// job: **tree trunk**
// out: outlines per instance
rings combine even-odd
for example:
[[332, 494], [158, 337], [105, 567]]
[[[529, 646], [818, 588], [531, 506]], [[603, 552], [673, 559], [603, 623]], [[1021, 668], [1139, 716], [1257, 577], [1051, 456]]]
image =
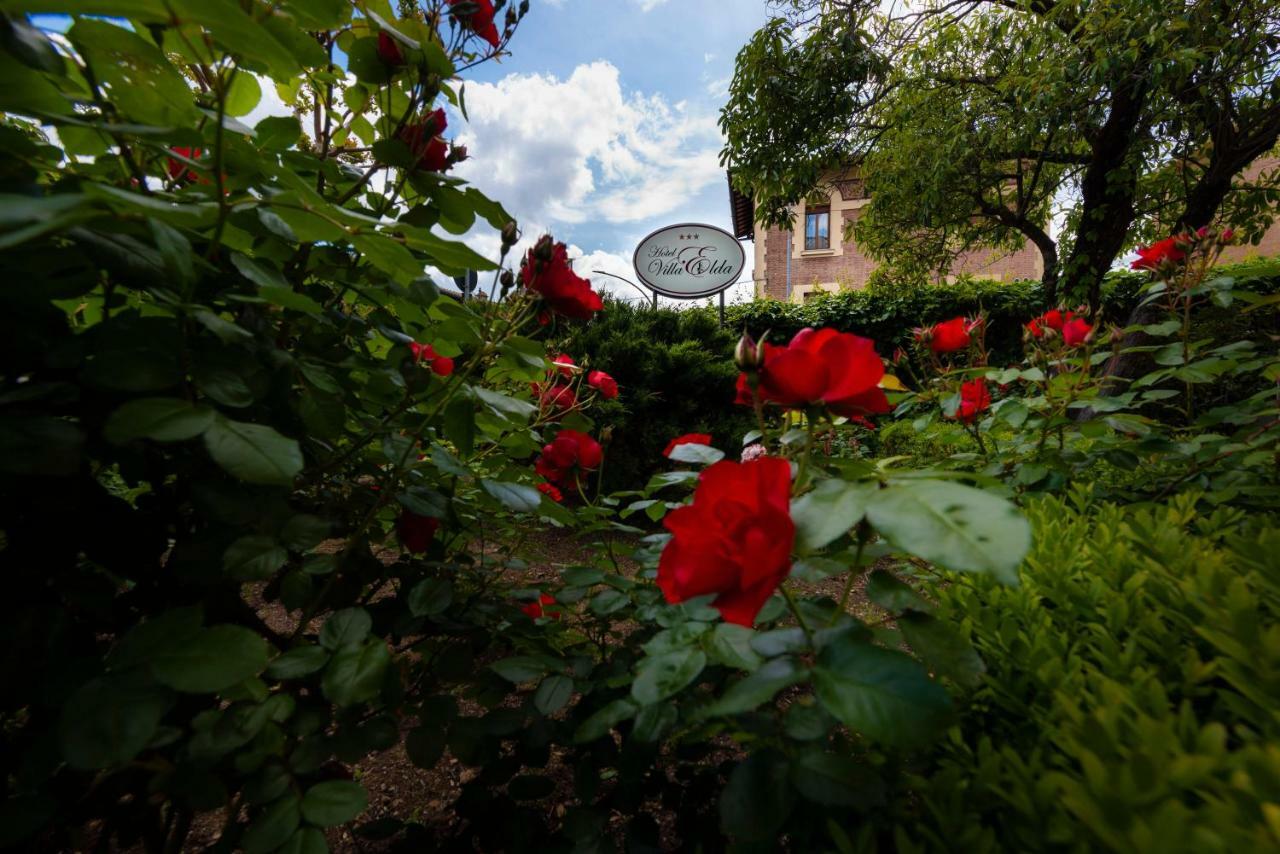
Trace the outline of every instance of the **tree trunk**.
[[1136, 214], [1137, 168], [1130, 162], [1137, 137], [1149, 131], [1138, 128], [1147, 98], [1146, 82], [1129, 83], [1122, 81], [1112, 98], [1108, 118], [1092, 141], [1090, 163], [1086, 168], [1081, 187], [1081, 217], [1071, 255], [1064, 268], [1063, 292], [1068, 298], [1084, 293], [1091, 310], [1096, 312], [1101, 303], [1101, 286], [1103, 277], [1121, 251]]

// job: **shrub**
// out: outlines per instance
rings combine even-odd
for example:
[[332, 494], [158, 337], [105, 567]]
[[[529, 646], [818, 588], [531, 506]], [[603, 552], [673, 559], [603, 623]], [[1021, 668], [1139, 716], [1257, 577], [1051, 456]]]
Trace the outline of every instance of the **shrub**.
[[1262, 851], [1280, 846], [1273, 805], [1280, 796], [1280, 725], [1274, 712], [1280, 705], [1280, 532], [1272, 519], [1224, 509], [1207, 516], [1197, 510], [1197, 495], [1184, 495], [1162, 507], [1128, 508], [1095, 502], [1086, 487], [1065, 496], [1039, 499], [1028, 505], [1036, 542], [1022, 569], [1020, 587], [1005, 587], [966, 577], [926, 585], [938, 604], [937, 617], [968, 634], [988, 669], [979, 687], [961, 700], [964, 710], [956, 729], [917, 770], [911, 789], [921, 801], [918, 815], [898, 831], [928, 850], [1183, 851]]
[[609, 460], [604, 473], [606, 486], [611, 489], [640, 487], [663, 463], [662, 451], [670, 439], [687, 432], [709, 433], [719, 447], [733, 448], [754, 423], [750, 408], [734, 405], [737, 371], [728, 357], [739, 334], [731, 328], [721, 328], [715, 313], [702, 310], [679, 311], [650, 309], [611, 299], [600, 316], [565, 342], [563, 347], [583, 363], [607, 365], [623, 391], [617, 400], [602, 404], [595, 413], [598, 421], [610, 428]]

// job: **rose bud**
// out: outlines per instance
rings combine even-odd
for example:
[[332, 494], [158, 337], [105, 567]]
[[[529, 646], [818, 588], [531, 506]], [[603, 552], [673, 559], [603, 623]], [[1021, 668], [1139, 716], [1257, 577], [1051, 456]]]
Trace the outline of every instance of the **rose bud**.
[[755, 340], [744, 328], [741, 338], [737, 339], [737, 346], [733, 348], [733, 364], [737, 365], [737, 369], [744, 371], [755, 371], [760, 365], [760, 354], [765, 348], [756, 346]]
[[533, 247], [532, 254], [536, 260], [547, 262], [551, 260], [554, 254], [554, 239], [549, 235], [543, 235]]
[[519, 238], [519, 233], [517, 225], [515, 221], [511, 220], [504, 225], [501, 231], [502, 248], [506, 250], [515, 245]]
[[1230, 228], [1225, 228], [1219, 236], [1219, 242], [1224, 245], [1230, 244], [1234, 238], [1234, 230]]
[[513, 273], [509, 270], [503, 270], [499, 278], [501, 289], [504, 294], [508, 292], [514, 285], [515, 280]]

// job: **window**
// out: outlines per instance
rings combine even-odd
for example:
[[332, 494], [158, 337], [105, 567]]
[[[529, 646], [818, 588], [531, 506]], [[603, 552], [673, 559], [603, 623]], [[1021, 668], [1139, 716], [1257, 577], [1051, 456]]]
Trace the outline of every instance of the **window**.
[[805, 250], [830, 249], [830, 210], [828, 205], [807, 206], [805, 220]]

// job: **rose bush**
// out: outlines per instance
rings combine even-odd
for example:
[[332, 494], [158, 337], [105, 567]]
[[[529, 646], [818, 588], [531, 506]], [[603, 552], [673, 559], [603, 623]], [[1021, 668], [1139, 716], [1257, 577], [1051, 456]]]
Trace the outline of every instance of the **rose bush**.
[[[1259, 394], [1229, 411], [1198, 412], [1183, 391], [1229, 374], [1273, 379], [1275, 359], [1251, 347], [1206, 348], [1179, 319], [1149, 381], [1107, 397], [1097, 369], [1115, 335], [1032, 336], [1024, 366], [989, 368], [984, 323], [963, 322], [966, 344], [928, 355], [929, 376], [890, 375], [870, 339], [829, 328], [803, 329], [785, 345], [740, 341], [738, 398], [756, 420], [737, 463], [738, 436], [672, 431], [657, 438], [651, 463], [667, 466], [638, 491], [599, 494], [611, 435], [592, 420], [597, 407], [625, 407], [634, 391], [625, 369], [565, 344], [605, 306], [551, 235], [527, 248], [503, 206], [446, 172], [465, 154], [443, 137], [451, 114], [466, 114], [456, 69], [501, 50], [528, 8], [476, 0], [429, 1], [396, 16], [387, 3], [46, 1], [5, 9], [77, 13], [57, 41], [17, 16], [5, 18], [0, 257], [21, 288], [0, 289], [0, 485], [11, 610], [6, 622], [3, 844], [34, 849], [326, 851], [338, 826], [398, 850], [553, 850], [640, 847], [849, 849], [848, 819], [915, 804], [885, 804], [886, 776], [906, 772], [955, 717], [954, 695], [982, 679], [984, 665], [963, 635], [899, 576], [924, 572], [946, 584], [1016, 585], [1031, 529], [1009, 497], [1053, 484], [1103, 460], [1142, 465], [1147, 498], [1194, 483], [1229, 512], [1274, 498], [1272, 398]], [[828, 437], [889, 408], [922, 421], [956, 415], [983, 449], [918, 471], [901, 461], [827, 456]], [[383, 751], [465, 779], [448, 825], [423, 823], [418, 809], [370, 820], [363, 762]], [[1149, 294], [1176, 316], [1236, 292], [1204, 274], [1220, 235], [1200, 235], [1185, 266], [1170, 260]], [[584, 561], [532, 572], [519, 545], [542, 529], [599, 545]], [[492, 300], [452, 301], [435, 287], [434, 275], [489, 274]], [[1180, 442], [1143, 408], [1178, 398], [1182, 420], [1210, 432]], [[242, 124], [269, 85], [297, 114]], [[484, 257], [452, 237], [476, 227], [496, 234], [497, 257]], [[861, 586], [886, 617], [862, 620], [849, 609]], [[730, 347], [722, 352], [725, 401], [733, 397]]]

